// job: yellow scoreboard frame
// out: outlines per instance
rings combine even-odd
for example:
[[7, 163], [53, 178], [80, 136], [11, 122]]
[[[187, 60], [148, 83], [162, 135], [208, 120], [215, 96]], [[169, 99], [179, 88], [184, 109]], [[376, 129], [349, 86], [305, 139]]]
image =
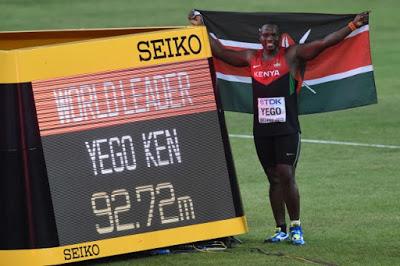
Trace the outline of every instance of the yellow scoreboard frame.
[[[220, 129], [221, 144], [229, 177], [228, 187], [233, 199], [232, 217], [213, 219], [178, 227], [164, 228], [129, 235], [105, 237], [92, 241], [73, 243], [68, 239], [58, 246], [35, 245], [33, 236], [29, 236], [31, 243], [20, 248], [7, 247], [0, 251], [0, 260], [7, 265], [42, 265], [66, 263], [127, 253], [241, 234], [247, 232], [247, 226], [241, 205], [239, 192], [230, 151], [229, 142], [217, 93], [216, 94], [212, 67], [212, 58], [206, 27], [167, 27], [163, 28], [144, 28], [24, 32], [0, 32], [0, 85], [15, 87], [20, 91], [16, 94], [20, 101], [25, 88], [17, 84], [33, 84], [33, 91], [40, 133], [42, 137], [54, 134], [73, 131], [77, 128], [92, 129], [97, 125], [82, 125], [82, 120], [76, 119], [77, 124], [70, 127], [55, 127], [52, 114], [57, 112], [57, 107], [53, 110], [50, 103], [38, 103], [51, 96], [36, 92], [52, 86], [52, 81], [63, 82], [70, 77], [84, 78], [88, 75], [98, 79], [97, 72], [103, 76], [116, 71], [127, 70], [154, 69], [158, 71], [159, 67], [167, 69], [171, 66], [189, 65], [206, 65], [206, 80], [199, 81], [198, 90], [202, 93], [198, 100], [193, 96], [188, 99], [192, 105], [188, 109], [180, 103], [178, 113], [167, 114], [169, 110], [163, 110], [163, 114], [156, 113], [161, 106], [156, 106], [154, 112], [149, 109], [148, 117], [160, 118], [193, 113], [192, 108], [197, 107], [198, 112], [211, 111], [215, 113]], [[146, 117], [131, 117], [123, 116], [120, 121], [136, 122], [146, 120]], [[120, 125], [126, 122], [118, 122], [110, 117], [101, 122], [106, 126]], [[22, 153], [29, 148], [23, 139], [26, 132], [22, 134], [21, 148]], [[34, 212], [27, 206], [27, 220], [33, 220]], [[24, 127], [24, 115], [18, 115], [19, 125]], [[33, 196], [29, 188], [25, 193], [25, 199]], [[35, 181], [22, 178], [28, 187]], [[22, 160], [26, 161], [29, 156], [22, 154]], [[207, 86], [211, 88], [211, 93], [203, 89]], [[33, 227], [34, 222], [30, 221], [28, 227]], [[44, 145], [52, 145], [42, 139]], [[45, 151], [46, 164], [49, 158]], [[108, 109], [110, 109], [110, 103], [106, 102]], [[14, 109], [21, 111], [24, 107]], [[0, 200], [11, 200], [2, 197]], [[179, 105], [175, 98], [175, 106]], [[22, 175], [27, 175], [27, 169]], [[186, 220], [190, 218], [186, 213]], [[174, 96], [170, 93], [171, 100]], [[183, 221], [185, 217], [181, 214]], [[176, 95], [180, 94], [175, 90]]]

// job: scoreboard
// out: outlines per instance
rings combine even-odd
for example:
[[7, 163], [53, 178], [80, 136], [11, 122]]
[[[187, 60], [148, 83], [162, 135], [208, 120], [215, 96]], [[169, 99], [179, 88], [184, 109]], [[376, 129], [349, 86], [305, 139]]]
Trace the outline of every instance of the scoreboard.
[[60, 244], [69, 244], [170, 228], [231, 218], [235, 215], [224, 151], [207, 59], [189, 62], [91, 75], [32, 83], [56, 220]]
[[[46, 179], [46, 185], [35, 191], [30, 167], [20, 176], [25, 188], [28, 246], [10, 247], [3, 236], [0, 253], [1, 260], [34, 264], [52, 264], [65, 263], [245, 233], [247, 229], [242, 207], [222, 111], [213, 83], [211, 54], [205, 27], [191, 28], [167, 29], [134, 34], [117, 33], [113, 36], [69, 41], [16, 50], [15, 64], [2, 68], [14, 68], [15, 72], [0, 74], [0, 82], [11, 91], [15, 86], [17, 102], [21, 107], [24, 93], [31, 95], [32, 108], [17, 109], [26, 113], [29, 109], [35, 123], [45, 170], [41, 177]], [[48, 189], [51, 214], [40, 218], [54, 220], [56, 242], [37, 244], [40, 224], [32, 202], [43, 187]], [[22, 140], [21, 157], [22, 165], [29, 164], [29, 149]], [[25, 135], [26, 125], [20, 123], [20, 139]], [[23, 122], [25, 116], [19, 116], [19, 122]], [[4, 176], [4, 183], [10, 176]]]

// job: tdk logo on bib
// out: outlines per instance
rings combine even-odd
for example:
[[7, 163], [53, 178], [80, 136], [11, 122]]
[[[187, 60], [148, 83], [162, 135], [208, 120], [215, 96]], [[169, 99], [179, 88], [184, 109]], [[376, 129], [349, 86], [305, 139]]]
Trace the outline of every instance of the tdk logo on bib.
[[272, 97], [270, 98], [258, 98], [258, 111], [259, 123], [267, 123], [286, 122], [286, 114], [285, 101], [284, 97]]
[[264, 98], [264, 99], [268, 106], [269, 105], [280, 105], [284, 102], [281, 102], [285, 100], [284, 99], [283, 97], [278, 97], [280, 98]]

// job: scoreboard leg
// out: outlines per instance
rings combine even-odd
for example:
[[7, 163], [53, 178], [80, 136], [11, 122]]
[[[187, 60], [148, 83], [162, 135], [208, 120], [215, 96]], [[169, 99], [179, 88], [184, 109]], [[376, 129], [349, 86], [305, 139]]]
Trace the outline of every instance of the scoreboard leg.
[[58, 245], [57, 233], [44, 160], [33, 98], [31, 83], [16, 83], [14, 84], [0, 84], [0, 105], [2, 109], [0, 113], [0, 156], [0, 212], [3, 216], [0, 220], [0, 249], [15, 249], [53, 247]]

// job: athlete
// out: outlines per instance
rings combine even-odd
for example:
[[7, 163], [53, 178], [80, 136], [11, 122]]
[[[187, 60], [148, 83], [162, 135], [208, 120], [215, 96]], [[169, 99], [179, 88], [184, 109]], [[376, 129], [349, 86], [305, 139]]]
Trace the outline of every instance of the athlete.
[[[300, 198], [298, 188], [295, 179], [295, 172], [300, 150], [300, 127], [298, 117], [297, 92], [296, 88], [300, 85], [304, 75], [305, 63], [319, 55], [323, 50], [340, 42], [353, 31], [368, 23], [369, 13], [365, 12], [358, 15], [346, 26], [328, 35], [322, 39], [303, 44], [298, 44], [285, 48], [279, 46], [280, 36], [279, 26], [272, 24], [265, 24], [259, 30], [259, 40], [262, 46], [260, 50], [249, 50], [236, 51], [225, 48], [219, 41], [210, 36], [211, 47], [213, 56], [229, 64], [242, 67], [246, 66], [250, 67], [253, 91], [253, 110], [254, 114], [253, 127], [254, 140], [257, 154], [270, 183], [269, 194], [270, 203], [276, 224], [275, 234], [266, 238], [264, 242], [275, 243], [288, 240], [295, 245], [305, 245], [300, 219]], [[203, 25], [202, 15], [197, 11], [193, 10], [189, 14], [188, 18], [192, 25]], [[291, 221], [288, 233], [285, 217], [285, 207], [287, 210]]]

